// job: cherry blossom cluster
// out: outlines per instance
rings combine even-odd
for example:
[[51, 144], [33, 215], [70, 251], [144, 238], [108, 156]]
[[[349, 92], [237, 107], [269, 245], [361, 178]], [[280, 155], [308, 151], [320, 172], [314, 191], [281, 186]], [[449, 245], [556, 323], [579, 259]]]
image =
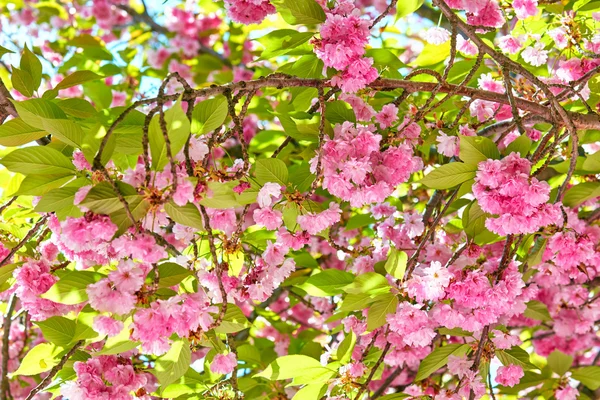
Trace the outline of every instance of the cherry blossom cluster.
[[502, 236], [513, 234], [533, 233], [541, 227], [552, 224], [559, 224], [562, 216], [559, 204], [549, 204], [550, 186], [545, 182], [530, 177], [531, 167], [530, 161], [522, 158], [516, 153], [512, 153], [501, 160], [489, 160], [480, 163], [473, 187], [473, 192], [482, 210], [498, 216], [486, 219], [486, 228]]
[[334, 138], [330, 140], [326, 139], [323, 148], [323, 154], [311, 159], [311, 168], [315, 173], [320, 157], [323, 170], [323, 187], [332, 194], [350, 203], [353, 207], [359, 207], [367, 204], [383, 202], [393, 192], [395, 187], [409, 178], [411, 173], [422, 169], [422, 160], [414, 155], [412, 147], [408, 144], [389, 147], [384, 151], [380, 151], [382, 136], [373, 132], [373, 127], [359, 125], [355, 126], [348, 121], [334, 128]]

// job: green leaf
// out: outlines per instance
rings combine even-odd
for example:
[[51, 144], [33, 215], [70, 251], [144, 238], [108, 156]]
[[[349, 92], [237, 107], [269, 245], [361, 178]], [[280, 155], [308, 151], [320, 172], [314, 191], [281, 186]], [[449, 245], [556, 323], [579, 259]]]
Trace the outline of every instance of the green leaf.
[[32, 97], [36, 89], [34, 87], [33, 79], [30, 74], [26, 71], [19, 69], [15, 67], [12, 71], [11, 80], [13, 87], [18, 91], [25, 97]]
[[164, 204], [165, 211], [170, 218], [174, 221], [182, 225], [189, 226], [201, 230], [204, 228], [203, 224], [203, 220], [198, 207], [191, 203], [181, 206], [176, 205], [173, 201], [169, 201], [168, 203]]
[[26, 195], [41, 196], [53, 189], [60, 187], [73, 179], [73, 175], [57, 174], [59, 175], [27, 175], [21, 183], [18, 190], [14, 195]]
[[[184, 147], [190, 133], [190, 123], [181, 107], [181, 102], [178, 102], [165, 112], [165, 118], [168, 136], [170, 143], [171, 154], [174, 160], [178, 152]], [[155, 115], [152, 119], [150, 124], [149, 131], [150, 148], [152, 157], [152, 168], [157, 171], [161, 171], [169, 162], [167, 155], [167, 149], [163, 133], [159, 123], [159, 116]]]
[[522, 135], [518, 137], [507, 146], [503, 154], [509, 155], [513, 152], [519, 153], [522, 158], [526, 157], [529, 152], [531, 148], [532, 142], [530, 138], [525, 135]]
[[33, 348], [26, 354], [17, 370], [8, 376], [17, 376], [22, 375], [29, 376], [36, 375], [49, 370], [58, 364], [60, 360], [59, 356], [63, 349], [51, 343], [40, 343]]
[[369, 272], [358, 275], [353, 282], [343, 287], [343, 290], [348, 293], [355, 294], [366, 293], [364, 294], [375, 295], [389, 293], [390, 287], [388, 280], [384, 276], [374, 272]]
[[14, 51], [12, 51], [4, 47], [0, 46], [0, 59], [3, 55], [7, 54], [14, 53]]
[[[175, 399], [188, 394], [201, 393], [206, 392], [214, 385], [209, 382], [201, 375], [190, 367], [184, 375], [180, 379], [164, 388], [161, 394], [163, 398], [171, 398]], [[191, 398], [197, 398], [196, 396]]]
[[594, 391], [600, 388], [600, 367], [596, 366], [588, 366], [575, 369], [572, 372], [571, 378], [572, 378], [584, 384], [585, 386]]
[[263, 371], [255, 375], [254, 378], [260, 377], [271, 380], [284, 380], [294, 378], [294, 384], [299, 384], [308, 383], [312, 384], [319, 383], [324, 383], [337, 374], [337, 371], [328, 368], [321, 365], [319, 361], [311, 357], [303, 355], [287, 355], [278, 358], [274, 361]]
[[316, 34], [313, 32], [301, 32], [291, 29], [279, 29], [271, 32], [257, 39], [255, 39], [265, 47], [261, 55], [261, 59], [266, 59], [279, 56], [284, 55], [299, 47], [301, 45], [305, 43]]
[[563, 198], [563, 203], [567, 206], [572, 207], [576, 207], [588, 200], [590, 200], [600, 196], [600, 182], [585, 182], [576, 185], [568, 189]]
[[219, 326], [215, 328], [215, 332], [220, 333], [235, 333], [247, 328], [251, 325], [248, 320], [238, 306], [234, 304], [228, 303], [226, 312], [223, 317], [223, 321]]
[[287, 202], [287, 203], [283, 205], [282, 212], [282, 216], [284, 224], [290, 231], [294, 231], [299, 230], [297, 220], [298, 216], [301, 215], [301, 211], [299, 205], [295, 203], [291, 202]]
[[364, 227], [375, 223], [377, 221], [369, 214], [355, 214], [348, 220], [345, 226], [345, 229], [350, 230]]
[[408, 259], [407, 254], [403, 251], [399, 251], [395, 249], [392, 249], [385, 264], [385, 270], [391, 275], [397, 279], [403, 279], [405, 274]]
[[130, 316], [124, 323], [124, 328], [118, 335], [108, 338], [105, 343], [101, 351], [98, 352], [97, 355], [106, 355], [117, 354], [131, 350], [137, 347], [140, 343], [136, 341], [130, 339], [130, 327], [132, 320]]
[[506, 350], [497, 350], [496, 355], [502, 363], [504, 365], [514, 365], [521, 366], [524, 370], [539, 369], [530, 362], [530, 356], [525, 350], [517, 346], [515, 346], [510, 349]]
[[403, 0], [398, 2], [396, 9], [396, 20], [403, 17], [408, 15], [419, 9], [424, 2], [424, 0]]
[[42, 331], [44, 338], [50, 342], [63, 347], [69, 344], [72, 340], [75, 333], [76, 325], [75, 321], [61, 316], [55, 316], [42, 321], [34, 322]]
[[327, 385], [322, 384], [308, 384], [295, 393], [292, 400], [318, 400], [324, 397], [327, 390]]
[[352, 353], [356, 343], [357, 337], [355, 333], [352, 331], [345, 335], [345, 337], [338, 347], [336, 352], [337, 360], [343, 365], [347, 364], [351, 359]]
[[300, 24], [320, 24], [326, 20], [326, 16], [321, 6], [314, 0], [272, 0], [272, 3], [276, 8], [286, 22], [293, 25]]
[[155, 363], [155, 368], [151, 371], [156, 377], [160, 383], [161, 387], [164, 388], [181, 378], [187, 371], [189, 367], [191, 359], [191, 354], [188, 341], [184, 339], [173, 342], [171, 349], [165, 354], [157, 359]]
[[491, 217], [491, 215], [483, 211], [476, 200], [467, 206], [463, 213], [462, 220], [463, 228], [468, 237], [472, 239], [479, 244], [486, 244], [488, 243], [497, 236], [488, 230], [485, 226], [485, 222], [487, 218]]
[[295, 76], [303, 78], [321, 78], [323, 75], [322, 71], [324, 66], [323, 61], [314, 55], [303, 55], [299, 59], [292, 63], [287, 64], [278, 69], [279, 72], [283, 72]]
[[480, 162], [489, 159], [498, 159], [501, 157], [497, 147], [493, 141], [485, 137], [477, 136], [465, 136], [459, 135], [460, 139], [460, 159], [467, 164], [472, 164], [476, 166]]
[[229, 182], [225, 183], [210, 181], [208, 183], [209, 193], [212, 193], [211, 197], [206, 197], [199, 201], [199, 204], [203, 205], [206, 207], [218, 209], [224, 209], [236, 207], [242, 205], [238, 199], [241, 196], [237, 196], [232, 188], [238, 184], [235, 182]]
[[106, 276], [99, 273], [91, 271], [69, 271], [60, 278], [48, 291], [41, 295], [41, 297], [62, 304], [73, 305], [81, 303], [88, 300], [86, 289], [89, 285], [97, 282]]
[[[116, 192], [110, 183], [106, 182], [100, 182], [91, 189], [85, 198], [81, 201], [81, 205], [87, 208], [97, 214], [112, 214], [124, 208]], [[135, 188], [126, 183], [117, 181], [116, 184], [124, 198], [129, 203], [130, 203], [141, 197], [137, 192]]]
[[219, 96], [212, 99], [205, 100], [195, 106], [192, 115], [191, 132], [198, 134], [206, 134], [220, 127], [224, 122], [228, 114], [228, 106], [226, 98], [223, 96]]
[[256, 178], [259, 184], [263, 185], [268, 182], [278, 183], [284, 186], [288, 184], [288, 172], [286, 164], [281, 160], [274, 158], [269, 158], [265, 159], [260, 159], [256, 161]]
[[7, 264], [1, 267], [0, 268], [0, 287], [11, 278], [13, 277], [13, 271], [21, 265], [17, 263], [12, 263], [14, 264]]
[[600, 151], [597, 152], [593, 154], [592, 154], [585, 158], [585, 161], [584, 161], [582, 166], [584, 170], [591, 172], [596, 173], [600, 172]]
[[398, 303], [398, 298], [393, 294], [389, 293], [380, 296], [378, 300], [369, 307], [367, 319], [367, 330], [372, 331], [386, 324], [387, 322], [387, 315], [395, 313]]
[[456, 162], [451, 162], [453, 163], [445, 164], [434, 170], [419, 181], [421, 183], [430, 188], [435, 189], [447, 189], [452, 188], [475, 177], [477, 169], [478, 168], [474, 165]]
[[80, 216], [83, 214], [79, 211], [78, 207], [73, 204], [75, 195], [79, 188], [77, 187], [62, 187], [50, 191], [43, 196], [34, 209], [37, 212], [55, 212], [61, 221], [65, 216]]
[[411, 64], [412, 66], [419, 67], [423, 67], [433, 65], [441, 62], [445, 60], [450, 55], [451, 45], [450, 40], [440, 45], [426, 44], [421, 52], [415, 60]]
[[110, 108], [112, 102], [112, 97], [113, 99], [111, 87], [107, 85], [103, 82], [97, 81], [91, 81], [84, 84], [83, 87], [84, 94], [91, 99], [95, 106], [99, 111]]
[[333, 124], [341, 124], [347, 121], [354, 123], [356, 122], [356, 116], [351, 106], [347, 103], [343, 101], [335, 100], [337, 101], [327, 102], [326, 107], [325, 116], [328, 121]]
[[58, 151], [49, 147], [36, 146], [17, 149], [13, 151], [0, 160], [0, 163], [4, 165], [8, 170], [26, 175], [31, 174], [41, 175], [58, 174], [66, 174], [74, 172], [75, 168], [71, 161], [68, 158]]
[[573, 357], [562, 352], [558, 350], [554, 350], [553, 352], [549, 354], [547, 358], [548, 362], [548, 366], [549, 366], [551, 370], [560, 376], [562, 376], [569, 370], [573, 363]]
[[188, 277], [194, 274], [189, 270], [176, 263], [167, 262], [162, 264], [158, 265], [159, 279], [159, 287], [169, 287], [177, 285], [183, 280]]
[[13, 103], [21, 119], [29, 125], [42, 129], [44, 123], [43, 119], [66, 119], [66, 114], [55, 104], [49, 100], [35, 98], [35, 99], [26, 100], [21, 102], [13, 101]]
[[[135, 196], [129, 204], [129, 208], [133, 217], [136, 222], [146, 216], [149, 209], [150, 205], [149, 201], [141, 196]], [[118, 228], [116, 235], [118, 236], [125, 232], [132, 224], [132, 223], [129, 217], [126, 213], [124, 206], [118, 211], [109, 215], [111, 220]]]
[[87, 101], [83, 99], [77, 98], [68, 98], [70, 99], [59, 100], [55, 103], [67, 114], [74, 116], [78, 118], [88, 118], [96, 116], [98, 113], [91, 104]]
[[20, 61], [20, 69], [26, 72], [31, 76], [33, 85], [33, 89], [34, 91], [38, 89], [41, 83], [42, 73], [42, 65], [40, 61], [35, 54], [31, 52], [26, 45]]
[[375, 301], [375, 299], [371, 295], [362, 293], [360, 294], [352, 294], [350, 293], [345, 296], [342, 304], [339, 311], [357, 311], [362, 310]]
[[66, 77], [54, 87], [54, 90], [60, 90], [83, 84], [87, 82], [104, 78], [104, 76], [99, 75], [91, 71], [85, 70], [78, 70], [71, 74]]
[[419, 381], [425, 379], [438, 370], [447, 364], [449, 355], [460, 356], [467, 354], [471, 349], [468, 344], [450, 344], [437, 348], [424, 359], [419, 366], [419, 368], [415, 380]]
[[43, 129], [61, 141], [76, 148], [81, 148], [84, 140], [84, 133], [80, 125], [79, 125], [73, 121], [66, 119], [43, 119]]
[[27, 124], [20, 118], [16, 118], [6, 122], [0, 126], [0, 145], [10, 147], [20, 146], [41, 138], [47, 135], [45, 131], [31, 126]]
[[352, 282], [355, 278], [354, 274], [336, 269], [327, 269], [317, 274], [310, 276], [305, 282], [297, 286], [312, 296], [321, 297], [326, 297], [342, 293], [342, 288]]
[[533, 300], [526, 303], [527, 307], [524, 312], [524, 316], [533, 319], [541, 321], [553, 321], [549, 313], [547, 306], [543, 303], [537, 300]]

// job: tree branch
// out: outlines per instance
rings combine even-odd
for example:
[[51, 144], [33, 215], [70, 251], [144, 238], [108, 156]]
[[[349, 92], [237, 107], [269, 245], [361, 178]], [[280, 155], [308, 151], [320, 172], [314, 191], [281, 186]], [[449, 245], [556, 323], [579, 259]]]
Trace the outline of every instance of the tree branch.
[[32, 400], [36, 394], [45, 389], [55, 376], [62, 368], [68, 360], [83, 344], [86, 340], [80, 340], [62, 357], [60, 361], [56, 366], [52, 368], [48, 374], [29, 394], [24, 400]]
[[16, 293], [13, 293], [10, 298], [6, 313], [4, 316], [3, 327], [2, 350], [2, 362], [0, 399], [5, 400], [10, 397], [10, 388], [7, 375], [8, 371], [9, 351], [9, 344], [10, 332], [12, 321], [12, 315], [14, 311], [17, 299]]

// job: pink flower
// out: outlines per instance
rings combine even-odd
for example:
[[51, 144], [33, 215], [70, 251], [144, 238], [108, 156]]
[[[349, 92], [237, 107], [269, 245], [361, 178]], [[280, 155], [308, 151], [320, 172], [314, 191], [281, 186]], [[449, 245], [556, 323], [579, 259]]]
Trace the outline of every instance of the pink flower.
[[275, 7], [271, 4], [269, 0], [225, 0], [228, 16], [234, 21], [245, 24], [249, 24], [260, 23], [267, 15], [275, 13], [276, 11]]
[[448, 366], [449, 372], [461, 378], [469, 371], [474, 361], [468, 360], [467, 356], [458, 356], [450, 355], [448, 358]]
[[449, 136], [440, 130], [438, 136], [435, 138], [438, 143], [438, 147], [437, 145], [438, 152], [448, 157], [453, 157], [459, 155], [459, 138], [455, 136]]
[[507, 36], [503, 36], [498, 39], [499, 43], [498, 45], [503, 52], [510, 54], [515, 54], [522, 48], [523, 42], [522, 37], [516, 38], [512, 36], [508, 35]]
[[518, 336], [514, 336], [509, 334], [506, 334], [498, 330], [493, 330], [494, 337], [491, 339], [495, 346], [499, 349], [509, 349], [514, 346], [521, 344], [521, 342]]
[[537, 0], [514, 0], [512, 4], [516, 15], [518, 19], [522, 20], [527, 18], [531, 16], [535, 16], [538, 12], [537, 5]]
[[450, 40], [450, 32], [444, 28], [438, 27], [433, 27], [428, 29], [425, 33], [425, 40], [430, 44], [436, 45], [440, 45]]
[[285, 259], [286, 254], [288, 253], [289, 249], [288, 247], [280, 243], [276, 242], [267, 241], [267, 245], [265, 250], [263, 253], [263, 258], [268, 265], [278, 265], [283, 263]]
[[544, 44], [541, 42], [537, 42], [534, 46], [530, 46], [524, 49], [521, 54], [522, 58], [529, 64], [533, 66], [540, 66], [545, 64], [548, 58], [548, 51], [544, 50]]
[[171, 55], [171, 51], [166, 48], [162, 47], [157, 50], [153, 50], [151, 49], [147, 50], [147, 61], [149, 65], [153, 68], [158, 69], [162, 69], [165, 62]]
[[73, 153], [73, 159], [72, 161], [77, 170], [81, 171], [82, 170], [91, 170], [91, 165], [87, 160], [84, 155], [82, 151], [76, 149]]
[[421, 310], [419, 306], [411, 304], [407, 302], [403, 302], [398, 305], [396, 313], [387, 315], [387, 320], [390, 330], [400, 335], [400, 339], [405, 345], [421, 347], [429, 345], [435, 336], [435, 333], [431, 326], [427, 312], [423, 310]]
[[373, 62], [373, 58], [357, 58], [350, 63], [347, 70], [341, 76], [337, 75], [332, 78], [331, 82], [342, 89], [342, 91], [349, 93], [354, 93], [366, 87], [370, 83], [377, 79], [378, 75], [378, 71], [372, 66]]
[[125, 106], [127, 98], [127, 93], [123, 92], [112, 90], [112, 101], [110, 107], [118, 107]]
[[499, 368], [496, 378], [495, 377], [496, 382], [502, 385], [511, 387], [519, 383], [520, 379], [525, 375], [521, 366], [515, 365], [507, 365]]
[[135, 296], [128, 292], [123, 292], [113, 287], [108, 279], [103, 279], [96, 283], [89, 285], [86, 290], [88, 295], [89, 303], [94, 309], [103, 312], [110, 312], [119, 315], [123, 315], [129, 313], [134, 307], [137, 300]]
[[189, 202], [194, 202], [194, 192], [195, 186], [188, 180], [182, 180], [178, 179], [178, 183], [177, 188], [173, 196], [173, 202], [180, 206], [185, 206]]
[[280, 211], [274, 210], [270, 208], [261, 208], [255, 210], [253, 214], [254, 219], [256, 223], [263, 226], [269, 230], [274, 230], [280, 227], [282, 223], [282, 214]]
[[320, 28], [321, 41], [315, 47], [315, 52], [320, 59], [324, 62], [325, 66], [334, 68], [341, 71], [346, 69], [352, 61], [364, 56], [365, 48], [368, 42], [370, 21], [365, 19], [361, 19], [353, 13], [346, 16], [338, 14], [327, 13], [326, 20]]
[[[471, 2], [477, 9], [473, 14], [467, 14], [467, 22], [472, 25], [479, 25], [488, 27], [499, 28], [503, 26], [505, 22], [505, 20], [501, 10], [496, 0], [476, 0], [478, 1], [465, 0], [464, 3], [466, 9]], [[484, 8], [479, 8], [481, 3], [485, 3]]]
[[140, 289], [144, 283], [145, 275], [144, 271], [136, 265], [136, 263], [131, 260], [124, 260], [117, 265], [117, 269], [109, 273], [108, 277], [116, 288], [121, 291], [126, 292], [133, 293]]
[[214, 358], [210, 366], [210, 370], [214, 373], [221, 374], [230, 374], [234, 369], [237, 364], [237, 359], [234, 353], [228, 353], [227, 355], [217, 354]]
[[467, 40], [462, 37], [461, 35], [457, 35], [457, 50], [464, 54], [465, 55], [469, 56], [473, 56], [477, 55], [479, 51], [477, 47], [471, 40]]
[[341, 211], [338, 204], [331, 202], [329, 206], [329, 209], [317, 214], [309, 213], [298, 217], [297, 221], [301, 228], [312, 235], [316, 234], [326, 229], [336, 223], [340, 221], [340, 217]]
[[257, 202], [261, 208], [269, 207], [272, 204], [273, 198], [277, 199], [281, 194], [281, 185], [277, 183], [267, 182], [263, 186], [259, 191], [257, 197]]
[[82, 187], [75, 193], [75, 194], [73, 202], [74, 205], [79, 205], [86, 197], [92, 188], [92, 185], [87, 185]]
[[377, 112], [376, 119], [380, 125], [383, 129], [390, 127], [394, 122], [398, 120], [398, 107], [393, 104], [386, 104], [378, 114]]
[[93, 329], [102, 335], [107, 335], [111, 337], [118, 335], [122, 331], [123, 327], [123, 323], [112, 318], [107, 316], [99, 315], [94, 318], [93, 323]]
[[578, 390], [575, 388], [571, 386], [568, 385], [563, 388], [560, 388], [555, 391], [555, 396], [557, 400], [576, 400], [579, 394]]
[[554, 40], [556, 48], [561, 50], [565, 48], [568, 44], [569, 38], [567, 34], [567, 33], [563, 27], [559, 27], [548, 31], [548, 35]]

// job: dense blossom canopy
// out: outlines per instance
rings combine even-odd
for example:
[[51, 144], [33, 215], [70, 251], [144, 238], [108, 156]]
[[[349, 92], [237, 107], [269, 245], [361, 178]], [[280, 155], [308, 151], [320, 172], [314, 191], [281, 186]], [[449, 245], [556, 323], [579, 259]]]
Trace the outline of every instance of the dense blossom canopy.
[[122, 0], [0, 1], [0, 291], [1, 331], [0, 400], [255, 399], [331, 400], [402, 399], [599, 399], [600, 393], [600, 1], [582, 0], [214, 0], [151, 2]]

